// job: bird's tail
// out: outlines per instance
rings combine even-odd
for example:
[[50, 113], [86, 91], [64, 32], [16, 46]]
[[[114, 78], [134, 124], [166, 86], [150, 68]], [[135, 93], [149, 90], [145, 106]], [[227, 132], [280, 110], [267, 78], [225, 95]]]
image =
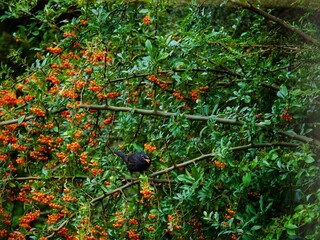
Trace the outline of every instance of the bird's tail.
[[114, 151], [114, 153], [120, 157], [125, 160], [126, 154], [125, 154], [122, 152], [118, 151]]

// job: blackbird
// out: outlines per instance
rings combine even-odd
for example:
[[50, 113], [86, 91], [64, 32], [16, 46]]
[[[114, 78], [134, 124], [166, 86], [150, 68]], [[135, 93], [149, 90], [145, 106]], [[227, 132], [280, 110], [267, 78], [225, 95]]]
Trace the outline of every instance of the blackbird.
[[139, 172], [141, 173], [149, 167], [151, 163], [151, 161], [150, 157], [146, 154], [142, 152], [140, 152], [129, 154], [125, 154], [119, 151], [117, 151], [113, 152], [124, 160], [128, 169], [131, 173], [134, 172]]

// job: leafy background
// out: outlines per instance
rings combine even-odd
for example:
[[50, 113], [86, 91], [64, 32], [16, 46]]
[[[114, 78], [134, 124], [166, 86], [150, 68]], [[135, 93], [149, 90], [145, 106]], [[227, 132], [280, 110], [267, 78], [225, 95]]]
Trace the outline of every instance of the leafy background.
[[[265, 239], [315, 239], [319, 238], [319, 108], [319, 11], [312, 6], [300, 8], [285, 9], [278, 8], [259, 10], [258, 6], [225, 1], [221, 5], [191, 2], [179, 4], [171, 1], [80, 1], [73, 3], [62, 1], [12, 1], [0, 4], [3, 33], [0, 42], [2, 50], [0, 100], [1, 113], [0, 154], [1, 195], [0, 216], [0, 236], [4, 239]], [[133, 181], [123, 161], [113, 154], [113, 149], [127, 152], [146, 151], [152, 159], [151, 169], [142, 174], [133, 174]], [[272, 16], [278, 16], [280, 21], [273, 21]], [[292, 28], [286, 27], [285, 20]]]

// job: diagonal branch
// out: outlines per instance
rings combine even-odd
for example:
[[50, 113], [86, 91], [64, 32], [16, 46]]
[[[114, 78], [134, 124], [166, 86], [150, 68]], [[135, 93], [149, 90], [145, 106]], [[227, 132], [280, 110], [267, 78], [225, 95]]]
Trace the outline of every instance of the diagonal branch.
[[[195, 163], [202, 160], [206, 159], [215, 155], [214, 153], [209, 153], [211, 154], [205, 154], [193, 159], [189, 161], [184, 162], [159, 171], [153, 173], [148, 177], [153, 177], [167, 173], [175, 169], [176, 168], [178, 168], [186, 166], [192, 163]], [[128, 183], [124, 185], [109, 192], [103, 194], [91, 200], [90, 204], [93, 204], [101, 199], [105, 198], [107, 196], [111, 195], [116, 192], [120, 191], [133, 185], [140, 182], [140, 181], [141, 180], [137, 179], [132, 182], [128, 182]]]
[[150, 175], [150, 177], [153, 177], [167, 173], [177, 168], [179, 168], [184, 167], [193, 163], [193, 164], [199, 161], [215, 156], [216, 153], [210, 153], [208, 154], [204, 154], [198, 157], [188, 161], [178, 164], [175, 165], [170, 167], [163, 170], [157, 171]]
[[305, 33], [299, 29], [298, 29], [287, 23], [281, 19], [266, 12], [258, 8], [257, 8], [250, 3], [249, 2], [245, 3], [241, 2], [237, 0], [232, 0], [230, 1], [242, 7], [250, 10], [264, 17], [277, 23], [281, 26], [297, 34], [301, 37], [308, 42], [310, 42], [313, 44], [319, 44], [319, 41], [313, 38]]
[[279, 133], [286, 136], [299, 141], [308, 143], [313, 144], [317, 146], [320, 146], [320, 141], [312, 138], [307, 137], [302, 135], [298, 135], [298, 134], [286, 131], [280, 131]]
[[[208, 154], [203, 154], [200, 156], [188, 161], [178, 164], [176, 164], [172, 166], [162, 170], [155, 172], [150, 175], [149, 176], [149, 180], [156, 182], [158, 180], [153, 177], [165, 174], [175, 169], [187, 166], [191, 164], [195, 164], [195, 163], [215, 156], [217, 154], [215, 153], [210, 153]], [[254, 148], [273, 147], [278, 146], [292, 147], [296, 147], [300, 145], [292, 143], [284, 142], [277, 142], [275, 143], [266, 143], [252, 144], [241, 146], [233, 147], [228, 150], [232, 151], [245, 150], [247, 149]], [[90, 204], [93, 204], [98, 201], [116, 192], [120, 191], [133, 185], [140, 182], [140, 180], [136, 178], [133, 182], [129, 182], [126, 184], [109, 192], [103, 194], [91, 200]]]
[[[149, 180], [153, 182], [164, 183], [170, 183], [176, 181], [170, 181], [162, 179], [154, 179], [154, 177], [165, 174], [178, 168], [184, 167], [209, 158], [214, 157], [217, 153], [209, 153], [207, 154], [203, 154], [200, 156], [185, 162], [180, 163], [159, 171], [153, 173], [149, 176]], [[235, 151], [244, 150], [252, 148], [274, 147], [278, 146], [291, 147], [296, 147], [300, 145], [288, 142], [276, 142], [274, 143], [261, 143], [244, 145], [242, 146], [232, 147], [228, 150]], [[140, 179], [137, 178], [132, 181], [128, 182], [124, 185], [103, 194], [91, 200], [89, 204], [93, 204], [98, 201], [106, 197], [115, 193], [123, 190], [131, 186], [140, 182]], [[28, 176], [26, 177], [15, 177], [1, 180], [4, 181], [20, 181], [37, 180], [41, 180], [42, 178], [38, 176]], [[88, 179], [88, 176], [67, 176], [63, 177], [59, 176], [53, 176], [49, 178], [58, 179], [76, 179], [74, 178]]]
[[69, 219], [67, 219], [60, 224], [57, 228], [53, 228], [49, 230], [54, 231], [49, 235], [45, 237], [47, 238], [52, 238], [55, 234], [57, 232], [63, 228], [68, 222], [76, 216], [76, 213], [74, 213], [67, 218]]
[[90, 203], [91, 205], [100, 200], [106, 197], [107, 196], [112, 195], [112, 194], [122, 190], [131, 186], [135, 184], [141, 182], [139, 181], [141, 180], [137, 179], [131, 182], [126, 183], [126, 184], [111, 191], [105, 193], [91, 200]]

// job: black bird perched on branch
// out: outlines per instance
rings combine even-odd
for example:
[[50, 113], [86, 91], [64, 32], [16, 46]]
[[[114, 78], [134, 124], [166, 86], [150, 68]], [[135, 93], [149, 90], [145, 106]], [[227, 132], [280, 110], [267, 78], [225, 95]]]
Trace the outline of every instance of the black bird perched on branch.
[[142, 152], [135, 153], [129, 154], [125, 154], [119, 151], [115, 151], [114, 153], [120, 157], [125, 161], [127, 167], [131, 173], [134, 172], [138, 172], [142, 173], [144, 170], [148, 169], [151, 163], [151, 161], [150, 157], [146, 154]]

